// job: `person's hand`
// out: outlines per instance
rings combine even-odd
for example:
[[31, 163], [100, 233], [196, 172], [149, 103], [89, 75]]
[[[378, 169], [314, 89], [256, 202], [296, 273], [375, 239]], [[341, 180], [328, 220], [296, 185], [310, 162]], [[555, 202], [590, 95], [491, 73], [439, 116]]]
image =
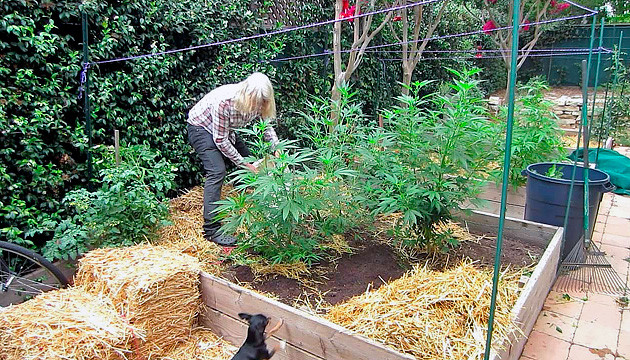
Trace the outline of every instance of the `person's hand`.
[[250, 170], [255, 173], [259, 172], [258, 171], [258, 169], [254, 164], [250, 163], [246, 163], [245, 166]]

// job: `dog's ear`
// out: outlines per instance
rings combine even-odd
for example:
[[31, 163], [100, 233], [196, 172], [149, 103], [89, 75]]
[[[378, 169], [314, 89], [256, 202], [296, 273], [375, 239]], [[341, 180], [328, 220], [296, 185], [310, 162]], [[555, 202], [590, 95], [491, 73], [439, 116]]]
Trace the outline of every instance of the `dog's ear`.
[[238, 316], [242, 319], [249, 321], [252, 317], [252, 315], [245, 313], [239, 313]]

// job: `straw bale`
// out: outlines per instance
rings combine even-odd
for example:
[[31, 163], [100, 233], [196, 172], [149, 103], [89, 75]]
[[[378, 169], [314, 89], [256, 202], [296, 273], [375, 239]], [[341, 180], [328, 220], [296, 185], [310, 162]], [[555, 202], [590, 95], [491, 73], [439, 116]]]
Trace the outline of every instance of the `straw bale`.
[[79, 269], [75, 277], [75, 284], [82, 286], [91, 293], [110, 298], [117, 311], [133, 325], [146, 331], [145, 341], [140, 343], [137, 350], [139, 354], [148, 356], [159, 355], [175, 346], [190, 333], [201, 304], [199, 288], [199, 276], [200, 266], [198, 260], [193, 257], [163, 247], [148, 245], [139, 245], [134, 247], [111, 249], [100, 249], [89, 252], [79, 261]]
[[[476, 268], [471, 262], [464, 262], [457, 267], [443, 272], [430, 270], [427, 266], [417, 266], [401, 278], [382, 286], [377, 291], [370, 291], [331, 308], [326, 316], [330, 320], [351, 330], [421, 359], [479, 359], [483, 355], [487, 330], [492, 284], [492, 271]], [[511, 318], [511, 310], [518, 296], [518, 280], [521, 273], [504, 271], [500, 278], [493, 336], [493, 346], [498, 346], [516, 327]]]
[[[206, 240], [203, 235], [203, 187], [195, 187], [178, 197], [170, 200], [170, 216], [172, 224], [161, 228], [158, 237], [157, 244], [195, 257], [200, 261], [202, 270], [208, 273], [217, 275], [221, 273], [221, 257], [223, 253], [223, 248], [212, 242]], [[222, 198], [233, 189], [230, 185], [225, 185], [222, 189]]]
[[239, 349], [219, 337], [210, 330], [202, 328], [195, 328], [185, 342], [182, 343], [164, 355], [160, 360], [230, 360]]
[[0, 358], [5, 360], [32, 359], [132, 359], [130, 349], [136, 339], [143, 339], [144, 331], [133, 327], [118, 314], [109, 299], [89, 294], [83, 288], [70, 288], [47, 292], [21, 304], [7, 308], [0, 313], [0, 342], [2, 346]]

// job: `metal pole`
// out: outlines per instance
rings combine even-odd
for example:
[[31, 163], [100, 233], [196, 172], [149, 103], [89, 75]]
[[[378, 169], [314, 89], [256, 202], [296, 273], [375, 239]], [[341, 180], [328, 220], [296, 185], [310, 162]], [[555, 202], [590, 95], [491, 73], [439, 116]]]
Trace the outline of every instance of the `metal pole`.
[[514, 113], [514, 104], [518, 54], [519, 46], [518, 38], [519, 34], [520, 11], [520, 0], [513, 0], [512, 34], [511, 58], [509, 78], [508, 99], [508, 108], [505, 151], [502, 181], [501, 198], [501, 203], [497, 241], [494, 263], [493, 284], [491, 297], [490, 312], [488, 322], [487, 338], [484, 356], [484, 360], [489, 360], [492, 347], [492, 338], [495, 309], [496, 309], [497, 292], [500, 270], [500, 260], [503, 238], [503, 234], [506, 212], [507, 194], [511, 153], [511, 148]]
[[[567, 228], [573, 193], [577, 168], [577, 160], [581, 137], [582, 133], [585, 132], [585, 119], [587, 112], [587, 108], [584, 102], [584, 91], [587, 91], [588, 79], [588, 66], [586, 66], [586, 61], [583, 60], [582, 71], [583, 96], [582, 119], [579, 126], [577, 141], [576, 145], [575, 156], [573, 163], [571, 175], [571, 181], [568, 194], [564, 219], [563, 224], [564, 231], [563, 232], [563, 237], [561, 247], [561, 257], [564, 252], [564, 250], [566, 239]], [[592, 46], [594, 42], [594, 29], [595, 19], [594, 17], [591, 27], [591, 39], [588, 59], [590, 64], [590, 62], [592, 51]], [[561, 262], [564, 261], [564, 258], [560, 258]], [[584, 82], [586, 78], [586, 85]]]
[[603, 41], [604, 31], [605, 19], [602, 17], [600, 25], [600, 31], [598, 49], [597, 60], [597, 64], [595, 74], [594, 84], [593, 105], [591, 109], [591, 121], [589, 129], [589, 134], [592, 127], [594, 117], [595, 109], [595, 105], [596, 99], [599, 80], [599, 76], [601, 64], [601, 57]]
[[88, 166], [88, 188], [91, 189], [92, 174], [93, 170], [91, 148], [92, 150], [92, 131], [91, 116], [89, 98], [89, 72], [88, 68], [89, 60], [88, 37], [88, 18], [86, 12], [82, 11], [82, 22], [83, 44], [83, 68], [85, 73], [84, 94], [84, 115], [86, 123], [86, 130], [88, 138], [87, 160]]
[[[603, 41], [605, 21], [602, 17], [600, 25], [600, 30], [598, 50], [597, 61], [597, 65], [595, 74], [594, 87], [593, 103], [591, 111], [591, 120], [589, 130], [589, 139], [590, 135], [594, 122], [595, 111], [596, 103], [596, 98], [599, 79], [600, 70], [601, 62], [601, 56]], [[598, 144], [596, 152], [596, 158], [599, 151], [599, 144], [600, 138], [598, 138]], [[597, 162], [595, 159], [595, 165]]]
[[591, 27], [591, 34], [588, 58], [588, 61], [584, 60], [582, 62], [583, 81], [582, 79], [583, 93], [582, 115], [583, 129], [583, 169], [584, 191], [584, 233], [585, 245], [587, 248], [590, 244], [589, 217], [589, 187], [588, 183], [589, 163], [589, 141], [588, 104], [588, 86], [592, 61], [592, 52], [595, 36], [595, 29], [596, 17], [593, 16]]
[[[623, 32], [621, 30], [617, 50], [617, 55], [614, 60], [615, 62], [614, 67], [615, 71], [612, 83], [612, 87], [610, 99], [610, 105], [607, 105], [607, 102], [605, 102], [604, 107], [604, 112], [602, 116], [607, 118], [607, 122], [606, 127], [608, 131], [608, 135], [610, 136], [610, 128], [611, 124], [610, 120], [610, 116], [607, 116], [607, 113], [610, 114], [610, 109], [614, 100], [615, 89], [618, 84], [618, 77], [619, 61], [623, 36]], [[595, 162], [599, 161], [598, 160], [599, 151], [596, 151], [596, 157]], [[602, 127], [603, 125], [604, 117], [602, 119]]]
[[[621, 57], [621, 49], [622, 45], [623, 31], [621, 31], [618, 45], [617, 50], [617, 55], [615, 61], [615, 74], [614, 89], [618, 86], [619, 82], [619, 69], [620, 65], [619, 64]], [[616, 118], [613, 123], [610, 124], [612, 128], [613, 135], [616, 135]], [[620, 90], [620, 99], [623, 95], [623, 88], [621, 92]], [[610, 111], [614, 108], [611, 106]], [[609, 119], [611, 118], [610, 116]]]
[[[582, 72], [583, 100], [582, 111], [583, 133], [583, 165], [584, 195], [584, 207], [583, 211], [584, 217], [584, 222], [583, 226], [584, 230], [584, 243], [586, 248], [588, 248], [590, 244], [589, 219], [589, 199], [588, 170], [589, 166], [588, 151], [589, 142], [588, 125], [588, 86], [589, 68], [586, 60], [582, 60]], [[577, 151], [576, 153], [576, 159], [577, 157]]]

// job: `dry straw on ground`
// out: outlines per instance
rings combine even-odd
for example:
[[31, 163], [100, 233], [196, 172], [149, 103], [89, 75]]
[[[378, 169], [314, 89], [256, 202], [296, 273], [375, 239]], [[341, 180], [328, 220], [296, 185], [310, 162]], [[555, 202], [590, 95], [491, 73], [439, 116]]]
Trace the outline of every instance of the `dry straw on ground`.
[[[200, 187], [196, 187], [176, 198], [171, 200], [170, 205], [170, 216], [173, 224], [160, 229], [158, 243], [161, 245], [195, 257], [200, 261], [203, 271], [213, 274], [220, 274], [220, 258], [222, 254], [222, 247], [206, 240], [203, 235], [203, 189]], [[230, 191], [231, 187], [224, 186], [223, 193]]]
[[[421, 359], [480, 359], [484, 350], [492, 284], [492, 271], [478, 269], [468, 261], [455, 268], [443, 272], [430, 270], [425, 266], [416, 266], [413, 271], [406, 273], [403, 277], [381, 287], [375, 291], [370, 291], [331, 308], [326, 317], [330, 320], [351, 330]], [[512, 322], [510, 312], [518, 296], [518, 282], [520, 272], [505, 272], [501, 275], [493, 336], [495, 346], [506, 338], [507, 334], [516, 328]]]
[[71, 288], [42, 294], [24, 303], [10, 307], [0, 312], [0, 342], [2, 346], [0, 353], [0, 359], [6, 360], [41, 359], [73, 359], [77, 360], [92, 359], [132, 359], [130, 349], [135, 339], [141, 339], [144, 335], [142, 330], [133, 328], [129, 323], [119, 316], [108, 298], [91, 295], [81, 288]]
[[238, 349], [219, 337], [209, 330], [201, 328], [195, 328], [192, 332], [187, 340], [163, 356], [160, 360], [227, 360], [231, 359]]
[[199, 289], [199, 276], [200, 266], [198, 260], [193, 257], [162, 247], [147, 245], [139, 245], [134, 247], [113, 249], [100, 249], [89, 252], [80, 261], [79, 269], [75, 277], [75, 284], [82, 287], [90, 293], [110, 298], [116, 310], [132, 325], [146, 332], [146, 338], [133, 350], [140, 356], [156, 356], [170, 350], [189, 335], [201, 304]]

